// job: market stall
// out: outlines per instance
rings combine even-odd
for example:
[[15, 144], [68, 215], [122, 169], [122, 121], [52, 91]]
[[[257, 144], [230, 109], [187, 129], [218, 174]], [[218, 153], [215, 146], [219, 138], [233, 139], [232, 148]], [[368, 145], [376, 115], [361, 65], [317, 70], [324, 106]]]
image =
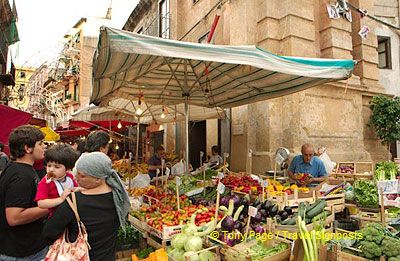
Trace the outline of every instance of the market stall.
[[189, 104], [211, 108], [217, 107], [228, 108], [286, 95], [328, 82], [348, 78], [354, 67], [354, 62], [350, 60], [339, 60], [283, 57], [272, 54], [254, 46], [229, 46], [207, 45], [170, 40], [103, 27], [100, 34], [100, 40], [93, 67], [94, 83], [91, 99], [92, 103], [102, 106], [108, 106], [109, 101], [116, 98], [137, 99], [142, 98], [150, 104], [167, 105], [185, 104], [186, 163], [189, 164], [188, 145], [188, 138]]

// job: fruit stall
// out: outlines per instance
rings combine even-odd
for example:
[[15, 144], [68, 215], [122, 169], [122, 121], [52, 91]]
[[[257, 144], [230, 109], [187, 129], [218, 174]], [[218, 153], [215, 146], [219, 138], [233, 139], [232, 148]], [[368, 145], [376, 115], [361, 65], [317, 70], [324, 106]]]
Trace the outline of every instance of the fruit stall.
[[[300, 175], [297, 184], [289, 182], [283, 183], [247, 173], [221, 172], [213, 170], [206, 170], [179, 177], [171, 177], [157, 186], [129, 189], [130, 196], [141, 204], [132, 208], [129, 218], [131, 225], [140, 235], [140, 247], [124, 257], [119, 256], [119, 260], [162, 260], [166, 255], [167, 260], [313, 260], [399, 260], [400, 254], [390, 249], [400, 243], [400, 235], [396, 229], [400, 229], [400, 212], [398, 194], [399, 189], [398, 174], [398, 166], [388, 162], [374, 164], [372, 179], [354, 179], [352, 183], [342, 179], [329, 179], [315, 187], [306, 187], [301, 184], [308, 175]], [[343, 171], [351, 171], [350, 164], [343, 166]], [[146, 255], [138, 252], [150, 249]], [[371, 235], [380, 235], [377, 240]]]

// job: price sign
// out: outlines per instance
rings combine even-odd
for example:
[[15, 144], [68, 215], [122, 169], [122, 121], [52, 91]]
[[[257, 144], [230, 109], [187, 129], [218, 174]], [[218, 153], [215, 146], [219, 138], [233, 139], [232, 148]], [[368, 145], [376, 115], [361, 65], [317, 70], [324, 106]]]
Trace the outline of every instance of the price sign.
[[248, 156], [248, 157], [252, 157], [252, 153], [253, 153], [251, 149], [249, 149]]
[[200, 157], [202, 158], [204, 156], [204, 152], [202, 151], [200, 151]]
[[168, 178], [170, 174], [170, 172], [171, 172], [169, 168], [166, 168], [165, 174], [166, 174]]
[[227, 158], [229, 157], [229, 153], [224, 153], [224, 157]]
[[261, 182], [261, 186], [265, 188], [268, 186], [268, 181], [266, 180], [262, 180]]
[[175, 179], [176, 185], [179, 186], [182, 184], [181, 178], [178, 176], [176, 176]]
[[220, 172], [219, 171], [217, 175], [218, 179], [223, 179], [224, 177], [224, 173]]
[[258, 209], [252, 206], [249, 206], [248, 213], [249, 216], [254, 217], [256, 216], [258, 210], [256, 210]]
[[160, 174], [160, 170], [158, 169], [156, 169], [156, 174], [159, 175]]
[[395, 194], [399, 193], [399, 184], [398, 180], [386, 180], [384, 181], [378, 181], [377, 184], [378, 189], [378, 193], [380, 193], [382, 188], [383, 194]]
[[165, 164], [165, 159], [161, 159], [161, 165], [164, 166]]
[[221, 182], [219, 182], [217, 188], [217, 190], [219, 194], [223, 194], [225, 190], [225, 185]]

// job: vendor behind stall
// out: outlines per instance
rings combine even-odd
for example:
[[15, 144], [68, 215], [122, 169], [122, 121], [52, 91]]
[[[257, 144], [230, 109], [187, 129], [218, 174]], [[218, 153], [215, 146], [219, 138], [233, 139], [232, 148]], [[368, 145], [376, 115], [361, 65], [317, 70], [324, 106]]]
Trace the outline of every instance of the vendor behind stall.
[[310, 144], [304, 144], [301, 149], [302, 155], [298, 155], [294, 157], [292, 161], [288, 170], [288, 174], [291, 179], [298, 181], [296, 174], [301, 173], [306, 173], [312, 175], [312, 178], [307, 181], [307, 183], [319, 183], [325, 180], [327, 176], [327, 172], [324, 165], [323, 161], [314, 155], [314, 147]]
[[162, 167], [161, 164], [162, 159], [165, 157], [165, 149], [161, 146], [160, 146], [156, 148], [156, 151], [154, 155], [149, 159], [148, 164], [148, 173], [151, 179], [153, 179], [155, 176], [156, 178], [156, 170], [159, 169], [161, 170]]

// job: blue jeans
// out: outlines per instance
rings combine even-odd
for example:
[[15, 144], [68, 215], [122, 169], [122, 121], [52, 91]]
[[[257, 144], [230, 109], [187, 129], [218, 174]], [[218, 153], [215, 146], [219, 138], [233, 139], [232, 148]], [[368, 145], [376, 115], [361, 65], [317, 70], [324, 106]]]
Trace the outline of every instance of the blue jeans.
[[24, 257], [12, 257], [4, 255], [0, 255], [0, 261], [39, 261], [44, 260], [45, 257], [48, 251], [48, 247], [46, 247], [37, 253], [30, 256]]

